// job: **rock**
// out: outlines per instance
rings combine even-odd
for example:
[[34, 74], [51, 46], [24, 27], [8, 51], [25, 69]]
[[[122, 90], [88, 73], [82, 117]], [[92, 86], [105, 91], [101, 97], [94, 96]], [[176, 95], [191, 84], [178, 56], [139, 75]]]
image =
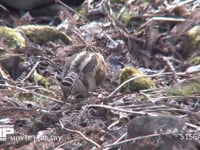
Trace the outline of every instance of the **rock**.
[[22, 35], [22, 34], [18, 32], [14, 29], [4, 26], [0, 26], [0, 35], [1, 45], [2, 43], [4, 47], [10, 47], [8, 48], [14, 47], [12, 48], [21, 47], [25, 47], [26, 45], [25, 39]]
[[191, 79], [189, 79], [176, 85], [175, 87], [166, 87], [162, 89], [161, 93], [165, 94], [163, 95], [174, 96], [192, 96], [199, 95], [200, 87], [200, 83], [199, 85], [200, 79], [200, 75], [197, 75]]
[[[144, 89], [155, 88], [155, 83], [151, 78], [147, 77], [141, 77], [136, 79], [132, 81], [131, 81], [125, 85], [119, 90], [122, 92], [137, 92]], [[139, 76], [143, 76], [145, 74], [139, 70], [135, 68], [131, 67], [124, 67], [121, 71], [119, 76], [120, 80], [120, 84], [121, 84], [131, 78]]]
[[180, 54], [184, 57], [186, 58], [193, 55], [195, 53], [193, 52], [199, 51], [200, 47], [200, 26], [194, 26], [194, 27], [189, 30], [189, 31], [184, 34], [182, 38], [183, 38], [182, 45], [181, 52]]
[[[6, 5], [12, 8], [19, 10], [27, 10], [25, 11], [31, 10], [37, 8], [39, 8], [50, 5], [50, 4], [54, 4], [55, 2], [55, 0], [14, 0], [16, 1], [8, 0], [1, 0], [0, 4]], [[70, 6], [77, 6], [81, 5], [84, 1], [85, 0], [62, 0], [64, 3]]]
[[[130, 121], [128, 125], [128, 138], [133, 138], [137, 137], [150, 135], [158, 133], [162, 134], [163, 133], [169, 132], [174, 130], [183, 131], [185, 127], [185, 125], [184, 121], [177, 117], [165, 116], [141, 116], [143, 117], [138, 117]], [[196, 150], [191, 140], [182, 140], [180, 136], [170, 135], [163, 135], [161, 136], [151, 137], [138, 140], [134, 142], [130, 142], [123, 146], [121, 150]]]
[[36, 16], [48, 16], [50, 17], [59, 16], [60, 11], [64, 11], [67, 9], [63, 6], [58, 4], [52, 4], [54, 5], [49, 5], [41, 8], [35, 9], [31, 11], [30, 12], [31, 15], [35, 17]]
[[2, 2], [0, 3], [5, 4], [10, 7], [15, 9], [22, 10], [30, 10], [35, 8], [44, 6], [50, 4], [54, 2], [54, 0], [18, 0], [14, 1], [8, 0], [1, 0]]
[[14, 80], [18, 78], [18, 76], [24, 71], [24, 67], [23, 70], [19, 70], [18, 67], [19, 64], [25, 60], [20, 56], [16, 55], [7, 55], [9, 56], [4, 56], [1, 58], [0, 59], [0, 63], [3, 67], [9, 74]]
[[66, 44], [71, 44], [71, 38], [66, 35], [65, 33], [58, 30], [54, 27], [46, 25], [23, 25], [25, 26], [20, 26], [16, 28], [16, 32], [17, 31], [24, 33], [28, 39], [32, 42], [36, 44], [40, 44], [40, 45], [44, 44], [49, 41], [58, 41], [56, 40], [60, 39]]

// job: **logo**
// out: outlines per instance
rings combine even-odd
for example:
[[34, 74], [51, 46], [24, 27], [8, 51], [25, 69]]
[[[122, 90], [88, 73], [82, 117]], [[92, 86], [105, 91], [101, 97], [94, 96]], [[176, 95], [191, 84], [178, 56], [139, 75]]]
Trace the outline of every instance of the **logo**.
[[14, 132], [14, 125], [0, 125], [0, 141], [6, 141], [6, 135], [13, 134]]

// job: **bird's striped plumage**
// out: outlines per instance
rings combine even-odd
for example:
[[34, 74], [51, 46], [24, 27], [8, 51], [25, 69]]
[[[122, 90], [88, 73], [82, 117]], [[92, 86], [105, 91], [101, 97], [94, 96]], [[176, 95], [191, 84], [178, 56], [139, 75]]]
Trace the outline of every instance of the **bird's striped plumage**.
[[64, 66], [62, 78], [61, 86], [64, 96], [67, 97], [71, 94], [76, 94], [87, 93], [87, 92], [95, 90], [98, 85], [103, 81], [107, 73], [107, 66], [103, 57], [100, 53], [94, 52], [85, 51], [74, 55], [69, 58], [66, 62]]

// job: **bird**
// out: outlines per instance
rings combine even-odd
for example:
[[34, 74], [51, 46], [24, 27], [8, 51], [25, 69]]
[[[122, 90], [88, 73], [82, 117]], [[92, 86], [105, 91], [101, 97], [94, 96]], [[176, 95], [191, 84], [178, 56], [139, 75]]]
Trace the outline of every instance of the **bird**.
[[107, 75], [108, 71], [108, 66], [103, 56], [99, 53], [98, 52], [82, 51], [71, 56], [67, 59], [63, 69], [62, 76], [61, 87], [64, 97], [64, 98], [68, 98], [71, 95], [83, 95], [87, 94], [87, 93], [95, 90], [105, 79]]

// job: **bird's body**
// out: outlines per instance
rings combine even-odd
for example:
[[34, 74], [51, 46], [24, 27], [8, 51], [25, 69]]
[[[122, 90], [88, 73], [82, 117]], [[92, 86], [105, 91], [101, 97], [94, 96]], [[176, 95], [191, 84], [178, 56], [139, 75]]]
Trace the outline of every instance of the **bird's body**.
[[66, 62], [63, 69], [61, 88], [63, 92], [65, 98], [72, 94], [84, 94], [90, 91], [91, 91], [95, 90], [98, 85], [100, 85], [105, 78], [107, 73], [108, 68], [103, 57], [100, 53], [94, 52], [85, 51], [77, 54], [72, 55]]

